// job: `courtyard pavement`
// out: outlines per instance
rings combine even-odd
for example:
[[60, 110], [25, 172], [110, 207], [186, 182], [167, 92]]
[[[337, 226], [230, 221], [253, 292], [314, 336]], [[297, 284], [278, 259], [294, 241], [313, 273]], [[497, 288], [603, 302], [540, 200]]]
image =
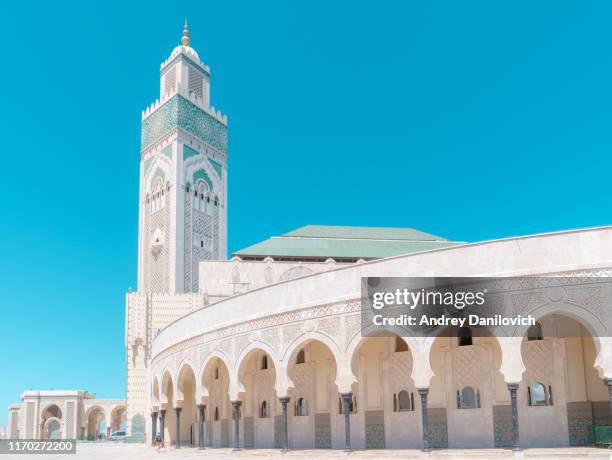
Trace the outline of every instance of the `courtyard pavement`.
[[[194, 448], [162, 449], [158, 454], [153, 447], [137, 444], [109, 443], [77, 443], [76, 455], [59, 455], [23, 454], [12, 457], [16, 460], [40, 460], [44, 458], [55, 460], [126, 460], [171, 459], [194, 460], [219, 459], [268, 460], [312, 460], [316, 459], [331, 460], [337, 459], [354, 460], [390, 459], [394, 460], [411, 459], [424, 459], [439, 460], [448, 459], [485, 460], [503, 459], [550, 460], [591, 459], [612, 460], [612, 450], [591, 448], [527, 449], [518, 453], [502, 449], [481, 449], [469, 450], [455, 449], [435, 450], [429, 453], [422, 453], [418, 450], [370, 450], [354, 451], [347, 454], [340, 450], [292, 450], [285, 452], [267, 449], [252, 449], [237, 451], [225, 448], [199, 450]], [[11, 458], [1, 454], [0, 458]]]

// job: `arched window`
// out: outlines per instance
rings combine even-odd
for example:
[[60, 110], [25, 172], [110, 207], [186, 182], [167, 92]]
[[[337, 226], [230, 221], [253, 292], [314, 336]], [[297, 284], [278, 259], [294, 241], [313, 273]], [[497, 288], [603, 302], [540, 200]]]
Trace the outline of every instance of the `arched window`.
[[395, 352], [403, 352], [408, 351], [408, 347], [405, 341], [400, 337], [396, 337], [395, 340]]
[[263, 355], [262, 359], [261, 360], [261, 365], [260, 369], [263, 370], [269, 369], [268, 368], [268, 360], [267, 355]]
[[458, 331], [458, 342], [459, 346], [471, 346], [473, 343], [472, 336], [472, 332], [470, 328], [466, 327], [461, 327]]
[[203, 181], [198, 181], [194, 186], [194, 194], [193, 207], [197, 210], [203, 213], [210, 214], [210, 206], [208, 205], [210, 202], [210, 192], [207, 184]]
[[296, 364], [304, 364], [305, 362], [305, 353], [304, 349], [302, 349], [298, 352], [296, 360]]
[[217, 207], [219, 203], [218, 197], [215, 197], [214, 200], [214, 206]]
[[479, 390], [475, 390], [470, 386], [465, 386], [461, 391], [457, 390], [457, 409], [466, 409], [479, 408], [481, 407], [480, 400], [480, 395]]
[[401, 411], [409, 411], [414, 409], [411, 406], [411, 399], [409, 393], [405, 390], [403, 390], [399, 392], [398, 397], [398, 410]]
[[214, 416], [214, 421], [218, 421], [219, 419], [219, 411], [218, 407], [215, 407]]
[[549, 394], [551, 393], [551, 389], [550, 385], [548, 394], [546, 388], [542, 383], [536, 383], [528, 387], [528, 396], [529, 400], [528, 402], [530, 406], [543, 406], [552, 405], [552, 397], [549, 401]]
[[155, 213], [161, 209], [165, 206], [165, 200], [162, 183], [160, 179], [157, 179], [152, 188], [151, 197], [151, 213]]
[[294, 414], [297, 416], [307, 416], [308, 414], [307, 403], [305, 399], [300, 397], [296, 402]]
[[269, 410], [267, 402], [265, 400], [261, 402], [260, 406], [259, 417], [261, 418], [265, 418], [269, 417]]
[[528, 331], [527, 332], [527, 340], [530, 341], [543, 340], [543, 336], [541, 323], [536, 321], [535, 325], [529, 327]]
[[219, 368], [217, 367], [215, 367], [214, 372], [214, 379], [217, 380], [219, 379]]

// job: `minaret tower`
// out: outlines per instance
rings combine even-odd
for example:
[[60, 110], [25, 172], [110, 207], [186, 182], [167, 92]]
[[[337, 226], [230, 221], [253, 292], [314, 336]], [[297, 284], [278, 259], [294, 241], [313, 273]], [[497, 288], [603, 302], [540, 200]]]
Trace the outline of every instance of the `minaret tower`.
[[186, 21], [180, 45], [175, 48], [167, 60], [160, 65], [160, 98], [142, 112], [138, 268], [138, 291], [145, 293], [182, 293], [198, 291], [198, 262], [204, 260], [226, 259], [227, 246], [227, 117], [210, 105], [210, 68], [202, 62], [192, 45]]

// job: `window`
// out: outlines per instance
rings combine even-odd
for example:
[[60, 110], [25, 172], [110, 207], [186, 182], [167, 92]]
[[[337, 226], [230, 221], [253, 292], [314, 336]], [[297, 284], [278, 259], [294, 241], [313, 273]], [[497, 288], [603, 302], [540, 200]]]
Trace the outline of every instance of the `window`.
[[259, 412], [259, 417], [262, 418], [268, 418], [269, 416], [269, 409], [268, 405], [266, 401], [262, 401], [260, 405]]
[[458, 329], [458, 341], [459, 346], [470, 346], [473, 344], [472, 335], [471, 329], [467, 327], [463, 327]]
[[210, 214], [211, 210], [209, 205], [210, 201], [210, 194], [208, 186], [205, 182], [200, 180], [194, 187], [194, 194], [193, 207], [197, 210], [203, 213]]
[[400, 337], [396, 337], [395, 342], [395, 352], [403, 352], [408, 351], [408, 347], [405, 341]]
[[217, 367], [215, 367], [214, 372], [214, 379], [217, 380], [219, 379], [219, 368]]
[[470, 386], [465, 386], [461, 391], [457, 390], [457, 409], [467, 409], [480, 408], [481, 406], [479, 389], [475, 390]]
[[545, 386], [541, 383], [536, 383], [528, 387], [528, 404], [531, 406], [543, 406], [552, 405], [552, 389], [550, 385], [548, 387], [548, 392]]
[[215, 407], [214, 416], [214, 421], [218, 421], [219, 419], [219, 411], [218, 407]]
[[161, 180], [158, 179], [153, 186], [151, 194], [151, 213], [155, 213], [161, 209], [165, 206], [165, 196]]
[[413, 410], [413, 408], [411, 404], [411, 398], [408, 392], [404, 390], [403, 390], [399, 392], [398, 399], [398, 410], [401, 411], [408, 411]]
[[529, 328], [527, 332], [527, 340], [530, 341], [543, 340], [543, 336], [541, 323], [537, 322], [533, 326], [529, 327]]
[[264, 355], [261, 360], [261, 365], [260, 369], [264, 370], [268, 369], [268, 360], [267, 355]]
[[307, 416], [308, 414], [307, 403], [305, 399], [303, 398], [298, 398], [297, 403], [296, 401], [295, 406], [294, 415], [299, 416]]
[[296, 360], [296, 364], [304, 364], [305, 362], [305, 353], [304, 349], [302, 349], [298, 352]]

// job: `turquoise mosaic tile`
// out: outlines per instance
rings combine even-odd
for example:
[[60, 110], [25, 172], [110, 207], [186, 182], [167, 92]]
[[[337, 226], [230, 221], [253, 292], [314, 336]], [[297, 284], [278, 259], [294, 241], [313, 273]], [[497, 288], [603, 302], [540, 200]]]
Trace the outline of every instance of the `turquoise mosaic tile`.
[[198, 180], [202, 179], [203, 180], [208, 184], [210, 190], [213, 191], [213, 186], [212, 182], [210, 178], [204, 169], [198, 169], [193, 175], [193, 183], [196, 184]]
[[447, 417], [446, 408], [428, 408], [428, 436], [429, 446], [432, 448], [448, 448], [448, 438]]
[[163, 182], [165, 178], [165, 175], [162, 169], [161, 168], [157, 168], [152, 178], [152, 182], [156, 180], [155, 179], [159, 177], [160, 178], [161, 178]]
[[593, 423], [593, 416], [591, 402], [569, 402], [567, 405], [568, 429], [569, 441], [570, 446], [583, 446], [592, 444], [593, 440], [592, 438], [591, 427]]
[[214, 160], [213, 160], [209, 158], [209, 161], [220, 179], [222, 179], [222, 165]]
[[384, 411], [380, 410], [370, 410], [365, 412], [365, 432], [366, 448], [371, 449], [381, 449], [385, 447]]
[[155, 158], [154, 156], [150, 156], [144, 161], [143, 166], [143, 173], [146, 174], [149, 170], [153, 161]]
[[145, 149], [175, 128], [180, 127], [215, 148], [223, 152], [227, 152], [227, 128], [219, 121], [180, 95], [175, 95], [160, 108], [142, 122], [141, 135], [141, 150]]
[[199, 155], [199, 152], [185, 144], [183, 146], [183, 160], [185, 160], [191, 157]]
[[172, 159], [172, 146], [173, 145], [169, 144], [161, 150], [161, 153], [170, 159]]
[[332, 448], [331, 431], [331, 417], [330, 413], [316, 413], [315, 416], [315, 448]]
[[510, 405], [498, 405], [493, 407], [494, 433], [494, 437], [495, 447], [512, 447], [512, 414]]

